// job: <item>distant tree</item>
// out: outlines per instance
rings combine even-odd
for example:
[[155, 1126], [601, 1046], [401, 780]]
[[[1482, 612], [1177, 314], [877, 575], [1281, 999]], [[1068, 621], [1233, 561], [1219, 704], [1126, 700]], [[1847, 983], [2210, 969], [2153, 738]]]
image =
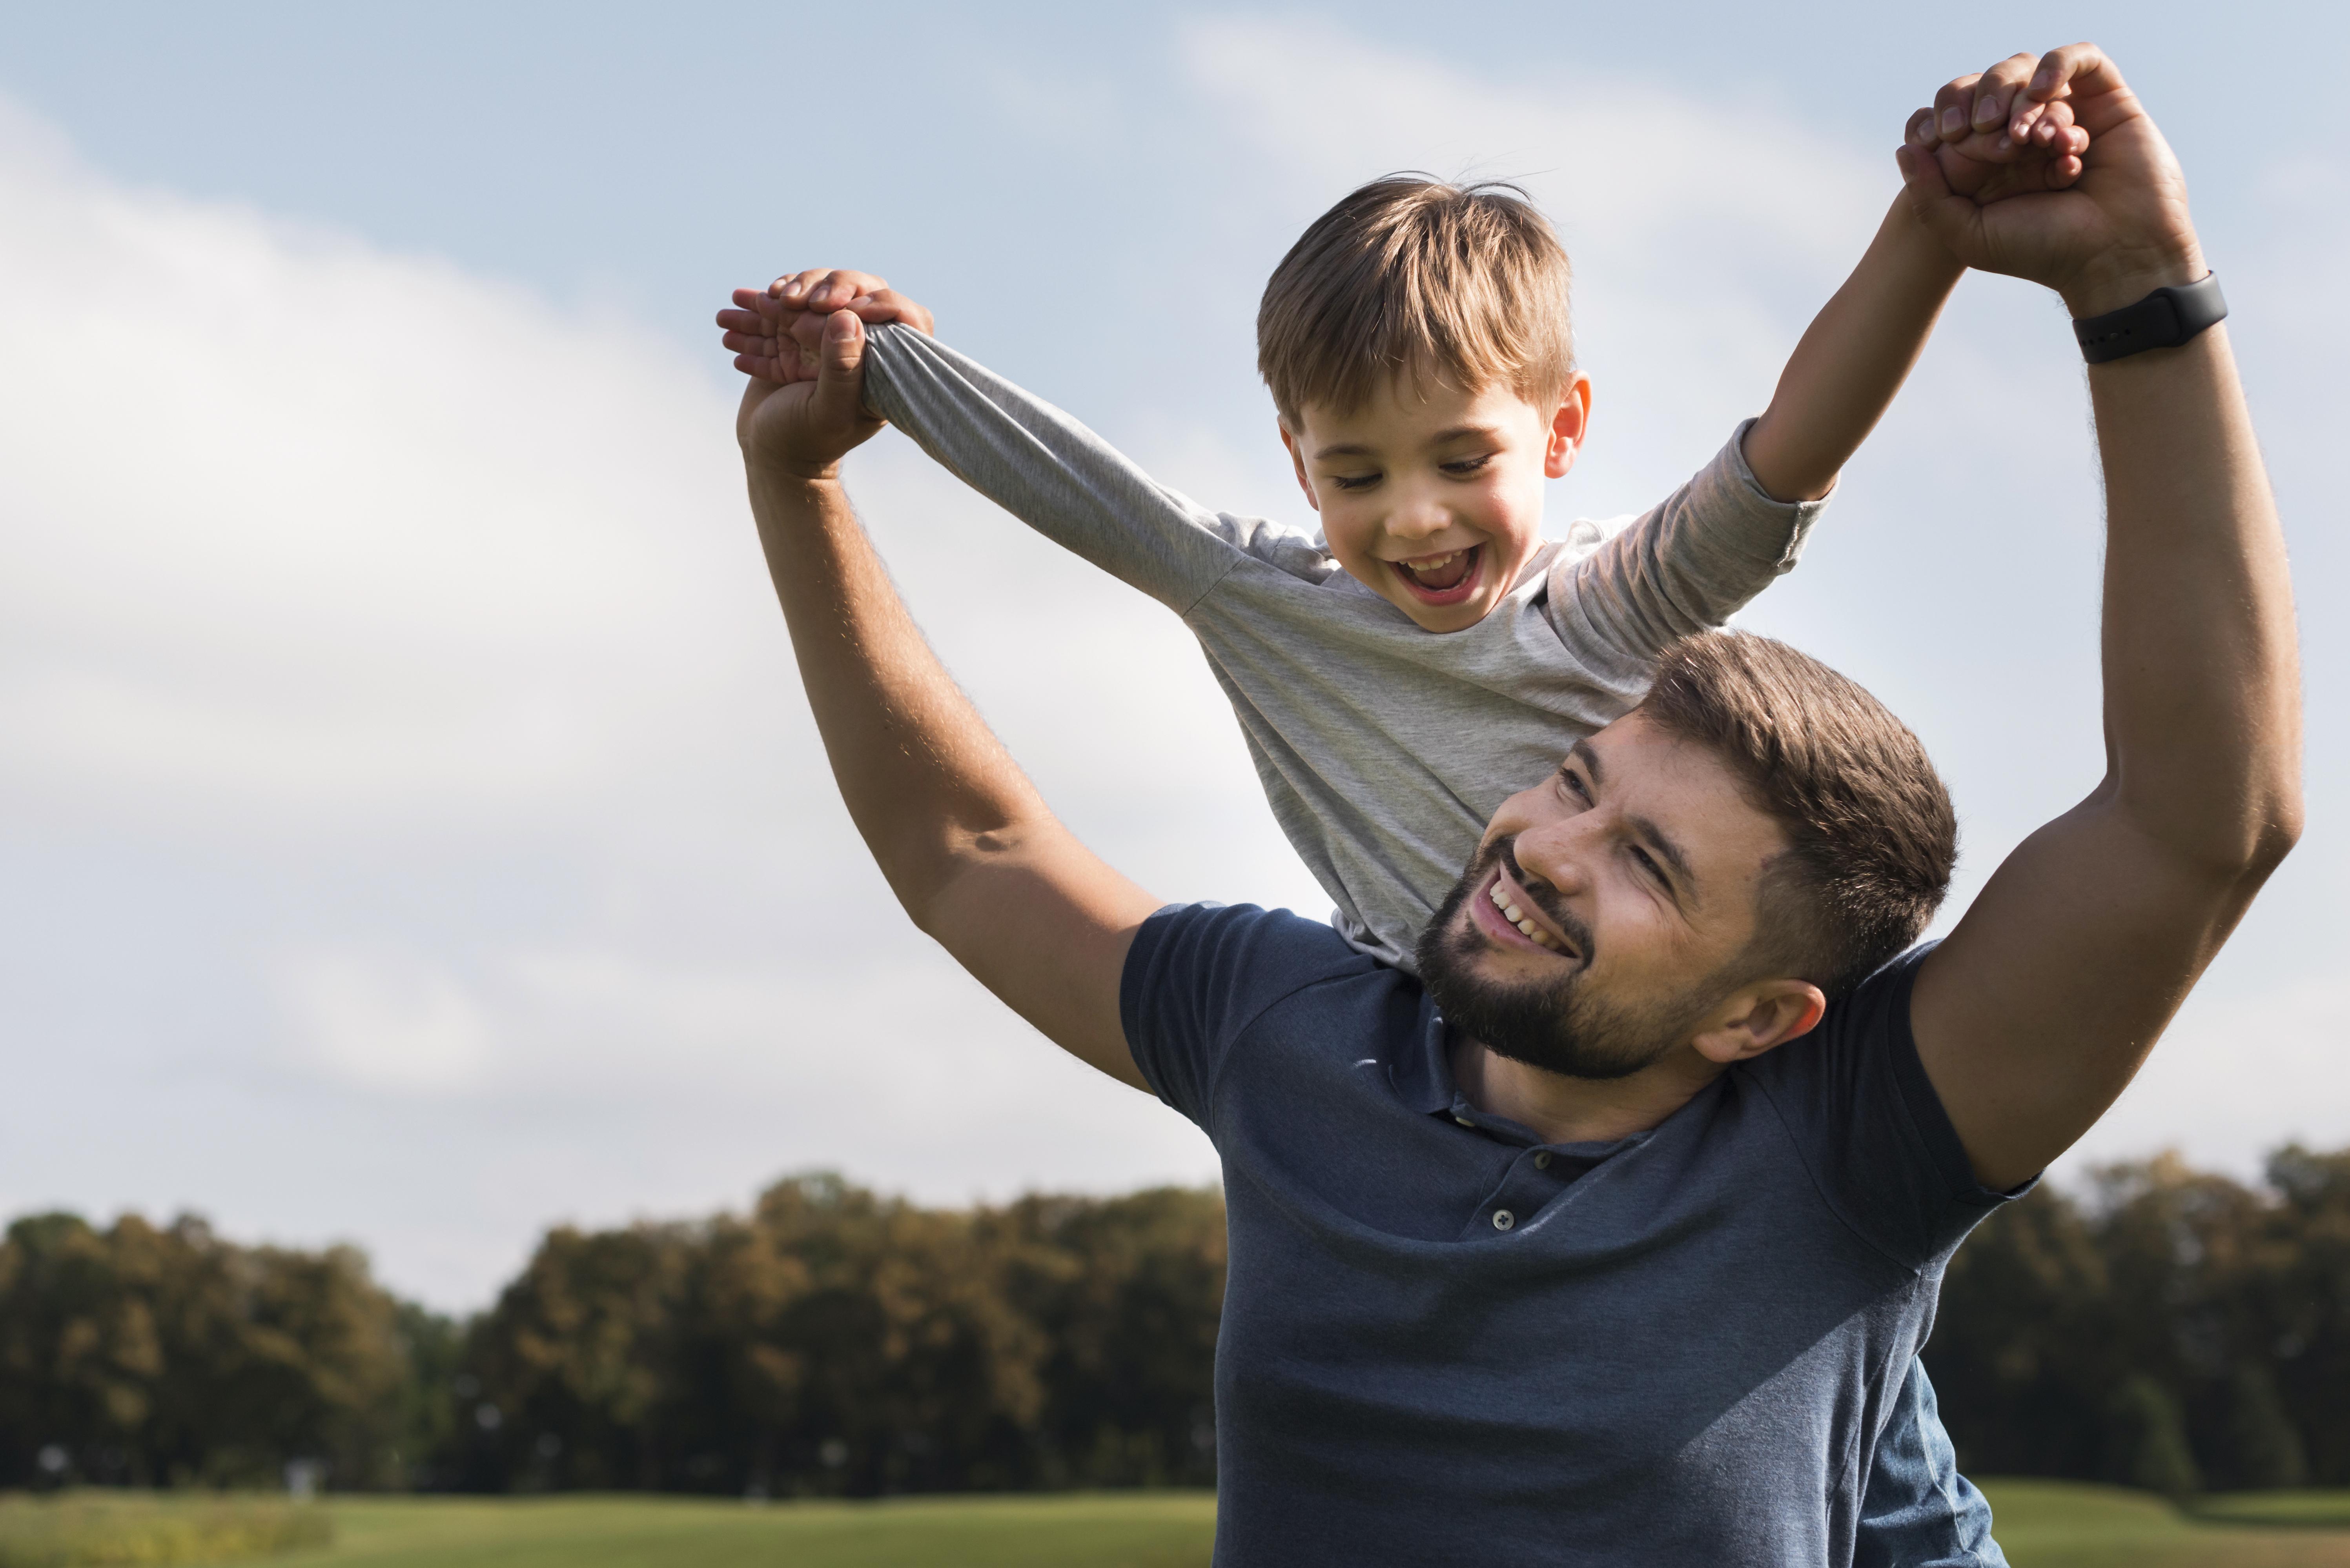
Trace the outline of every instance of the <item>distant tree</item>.
[[2274, 1382], [2281, 1404], [2302, 1439], [2309, 1483], [2332, 1487], [2350, 1486], [2350, 1148], [2331, 1154], [2315, 1154], [2295, 1145], [2277, 1152], [2267, 1164], [2267, 1181], [2279, 1197], [2281, 1214], [2292, 1244], [2276, 1260], [2267, 1283]]
[[338, 1484], [364, 1487], [398, 1481], [392, 1460], [401, 1399], [411, 1376], [393, 1300], [370, 1280], [364, 1259], [349, 1248], [307, 1252], [226, 1244], [192, 1216], [159, 1229], [130, 1214], [101, 1232], [74, 1216], [51, 1214], [16, 1221], [0, 1248], [0, 1483], [36, 1479], [42, 1449], [65, 1455], [68, 1474], [83, 1480], [147, 1483], [276, 1481], [287, 1459], [320, 1459]]
[[987, 1218], [1017, 1241], [1014, 1295], [1046, 1337], [1044, 1474], [1053, 1482], [1099, 1485], [1211, 1484], [1214, 1480], [1213, 1358], [1226, 1268], [1223, 1203], [1215, 1190], [1165, 1188], [1108, 1200], [1035, 1196]]
[[730, 1349], [730, 1362], [755, 1373], [758, 1452], [794, 1488], [865, 1494], [893, 1490], [1009, 1488], [1032, 1481], [1046, 1343], [1040, 1326], [1014, 1306], [1006, 1285], [1014, 1254], [1002, 1231], [968, 1212], [925, 1210], [820, 1174], [790, 1179], [768, 1189], [722, 1254], [728, 1272], [712, 1279], [712, 1302], [727, 1310], [712, 1320]]
[[2079, 1199], [2044, 1189], [1989, 1220], [1952, 1260], [1928, 1359], [1961, 1459], [1972, 1469], [2111, 1480], [2172, 1491], [2200, 1485], [2243, 1490], [2350, 1477], [2350, 1157], [2286, 1149], [2272, 1159], [2264, 1189], [2190, 1169], [2172, 1155], [2099, 1169]]
[[2179, 1403], [2168, 1388], [2147, 1373], [2137, 1372], [2125, 1377], [2109, 1400], [2107, 1463], [2104, 1479], [2182, 1499], [2199, 1490], [2200, 1477], [2190, 1449]]
[[655, 1488], [678, 1485], [680, 1449], [692, 1446], [691, 1425], [677, 1408], [681, 1305], [702, 1236], [696, 1226], [640, 1224], [625, 1230], [590, 1233], [565, 1226], [548, 1232], [521, 1274], [473, 1325], [463, 1359], [467, 1399], [458, 1413], [459, 1473], [468, 1484], [495, 1488]]

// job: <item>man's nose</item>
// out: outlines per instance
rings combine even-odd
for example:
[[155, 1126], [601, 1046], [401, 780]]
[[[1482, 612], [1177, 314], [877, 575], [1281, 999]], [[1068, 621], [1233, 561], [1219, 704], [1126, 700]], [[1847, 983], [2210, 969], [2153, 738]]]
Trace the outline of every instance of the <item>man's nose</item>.
[[1586, 889], [1589, 886], [1588, 859], [1593, 848], [1592, 836], [1585, 829], [1589, 812], [1563, 821], [1520, 832], [1513, 846], [1513, 854], [1531, 892], [1545, 886], [1559, 897], [1570, 897]]

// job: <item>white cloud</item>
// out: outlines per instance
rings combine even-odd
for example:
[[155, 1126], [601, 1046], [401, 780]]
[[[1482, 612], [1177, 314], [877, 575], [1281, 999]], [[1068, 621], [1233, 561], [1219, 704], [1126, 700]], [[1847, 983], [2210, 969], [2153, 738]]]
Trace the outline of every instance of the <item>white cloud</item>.
[[[72, 971], [14, 971], [0, 992], [0, 1029], [20, 1040], [62, 1018], [90, 1048], [36, 1057], [51, 1104], [111, 1108], [62, 1144], [17, 1141], [0, 1165], [0, 1202], [196, 1204], [234, 1225], [382, 1239], [388, 1275], [445, 1302], [477, 1300], [546, 1220], [735, 1202], [778, 1170], [819, 1162], [946, 1201], [1025, 1186], [1122, 1186], [1212, 1171], [1194, 1132], [1145, 1098], [1073, 1065], [954, 970], [894, 909], [840, 809], [806, 712], [743, 503], [728, 387], [622, 323], [250, 212], [109, 184], [30, 121], [0, 118], [0, 328], [11, 370], [0, 386], [0, 850], [31, 856], [57, 883], [11, 885], [6, 917], [83, 959]], [[891, 437], [858, 462], [858, 490], [933, 634], [1055, 799], [1170, 892], [1311, 885], [1284, 861], [1229, 716], [1173, 619], [996, 516]], [[140, 982], [77, 990], [85, 965], [129, 976], [179, 973], [195, 940], [224, 955], [199, 1009]], [[140, 902], [198, 910], [200, 923], [120, 923], [66, 895], [97, 867]], [[347, 1187], [282, 1179], [297, 1149], [351, 1169]]]
[[318, 1065], [359, 1089], [441, 1094], [471, 1087], [483, 1078], [493, 1048], [491, 1023], [481, 1005], [452, 977], [429, 961], [412, 954], [328, 951], [287, 960], [279, 979], [280, 995], [299, 1044]]

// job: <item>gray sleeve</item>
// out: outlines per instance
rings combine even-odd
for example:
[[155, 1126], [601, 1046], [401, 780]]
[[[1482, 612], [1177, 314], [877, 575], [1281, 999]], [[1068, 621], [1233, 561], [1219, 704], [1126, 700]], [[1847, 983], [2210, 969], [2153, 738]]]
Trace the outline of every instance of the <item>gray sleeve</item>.
[[1290, 531], [1259, 520], [1215, 514], [1155, 481], [1080, 422], [928, 337], [894, 323], [871, 331], [865, 371], [865, 400], [958, 478], [1046, 536], [1176, 610], [1185, 613], [1246, 553], [1282, 565], [1306, 542]]
[[1811, 527], [1827, 500], [1786, 504], [1765, 493], [1742, 454], [1748, 420], [1713, 460], [1663, 504], [1617, 530], [1578, 522], [1590, 534], [1571, 542], [1553, 568], [1548, 602], [1553, 625], [1572, 648], [1611, 652], [1618, 659], [1645, 664], [1682, 636], [1721, 626], [1779, 576], [1794, 567]]

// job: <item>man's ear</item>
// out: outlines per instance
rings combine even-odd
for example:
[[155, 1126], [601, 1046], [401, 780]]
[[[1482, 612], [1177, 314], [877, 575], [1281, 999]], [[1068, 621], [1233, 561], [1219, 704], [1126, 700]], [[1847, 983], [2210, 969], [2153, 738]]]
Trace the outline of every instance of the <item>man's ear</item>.
[[1706, 1058], [1725, 1066], [1758, 1056], [1814, 1029], [1825, 1013], [1825, 998], [1818, 987], [1796, 979], [1778, 979], [1753, 982], [1732, 993], [1709, 1018], [1690, 1043]]
[[1571, 469], [1587, 434], [1592, 399], [1592, 387], [1588, 377], [1577, 375], [1568, 386], [1553, 414], [1546, 441], [1544, 476], [1555, 479], [1564, 477]]
[[1278, 421], [1279, 432], [1283, 442], [1292, 458], [1295, 476], [1311, 507], [1318, 513], [1319, 500], [1308, 477], [1298, 437], [1291, 431], [1284, 419]]

